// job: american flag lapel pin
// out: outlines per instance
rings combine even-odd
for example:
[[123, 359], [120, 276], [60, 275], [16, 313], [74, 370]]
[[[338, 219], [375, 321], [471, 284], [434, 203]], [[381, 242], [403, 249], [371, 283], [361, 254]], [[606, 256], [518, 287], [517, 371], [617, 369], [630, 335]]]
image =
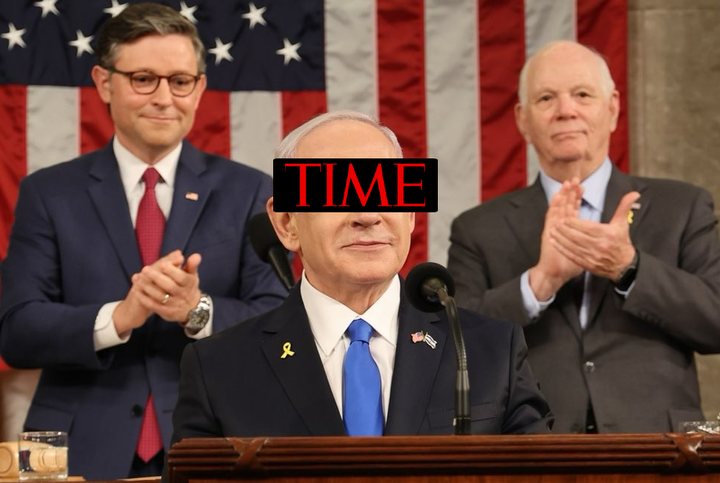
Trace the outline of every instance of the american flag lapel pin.
[[193, 201], [198, 201], [199, 197], [198, 193], [192, 192], [186, 192], [185, 197], [185, 199]]
[[413, 343], [424, 342], [433, 349], [435, 349], [437, 343], [433, 337], [428, 333], [421, 331], [419, 331], [411, 334], [411, 340]]

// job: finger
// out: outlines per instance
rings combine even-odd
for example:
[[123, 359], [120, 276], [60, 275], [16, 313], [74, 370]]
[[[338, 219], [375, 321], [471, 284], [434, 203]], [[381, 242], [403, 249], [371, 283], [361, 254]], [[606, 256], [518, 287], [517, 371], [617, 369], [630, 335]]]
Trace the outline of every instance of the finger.
[[198, 253], [194, 253], [188, 257], [187, 261], [186, 261], [184, 269], [187, 274], [197, 275], [199, 266], [202, 260], [202, 256]]
[[631, 210], [632, 206], [640, 197], [640, 192], [634, 191], [624, 195], [610, 221], [611, 224], [621, 224], [628, 225], [628, 214]]

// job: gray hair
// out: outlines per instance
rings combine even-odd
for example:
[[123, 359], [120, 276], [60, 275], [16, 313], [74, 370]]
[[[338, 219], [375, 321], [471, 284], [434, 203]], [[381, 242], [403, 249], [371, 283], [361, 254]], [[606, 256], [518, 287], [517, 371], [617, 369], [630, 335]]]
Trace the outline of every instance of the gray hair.
[[275, 158], [291, 158], [295, 157], [295, 153], [298, 145], [303, 138], [315, 129], [323, 125], [334, 121], [345, 120], [349, 120], [361, 122], [372, 126], [381, 131], [391, 143], [399, 159], [403, 157], [402, 149], [394, 132], [373, 117], [359, 112], [346, 110], [323, 113], [302, 124], [287, 135], [281, 142], [275, 152]]
[[197, 57], [198, 73], [204, 73], [206, 68], [205, 57], [205, 48], [200, 38], [196, 26], [171, 7], [161, 4], [148, 2], [131, 5], [126, 8], [118, 15], [107, 21], [103, 26], [98, 35], [97, 50], [96, 56], [99, 65], [106, 68], [114, 65], [119, 47], [144, 37], [152, 35], [167, 35], [176, 34], [188, 37], [191, 41]]
[[574, 44], [584, 48], [593, 54], [598, 61], [600, 69], [600, 85], [602, 90], [606, 95], [608, 99], [615, 89], [615, 83], [611, 75], [610, 70], [604, 57], [592, 47], [589, 47], [573, 41], [559, 40], [547, 44], [527, 59], [520, 73], [519, 79], [518, 96], [520, 104], [524, 107], [527, 101], [527, 78], [530, 64], [540, 55], [548, 51], [561, 44]]

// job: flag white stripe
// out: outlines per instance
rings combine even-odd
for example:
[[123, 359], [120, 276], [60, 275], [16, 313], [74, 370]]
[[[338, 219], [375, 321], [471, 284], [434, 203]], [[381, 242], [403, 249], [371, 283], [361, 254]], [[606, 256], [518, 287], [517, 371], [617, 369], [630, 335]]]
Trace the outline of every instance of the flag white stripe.
[[442, 264], [446, 263], [449, 244], [450, 223], [461, 212], [477, 204], [479, 200], [480, 176], [479, 131], [479, 97], [477, 29], [477, 3], [460, 0], [425, 0], [426, 92], [426, 107], [428, 156], [439, 160], [439, 211], [428, 216], [428, 259]]
[[27, 147], [27, 167], [28, 173], [77, 157], [80, 151], [79, 132], [79, 89], [71, 87], [28, 86], [27, 91]]
[[325, 0], [325, 45], [327, 102], [329, 111], [349, 109], [377, 117], [378, 113], [376, 5], [374, 1]]
[[[557, 40], [575, 40], [577, 35], [576, 0], [525, 0], [525, 26], [526, 58], [530, 56], [545, 44]], [[527, 145], [527, 183], [532, 185], [540, 169], [536, 151], [532, 146]]]
[[251, 91], [231, 92], [230, 97], [230, 125], [231, 159], [256, 168], [272, 176], [272, 160], [274, 156], [274, 152], [282, 136], [281, 94], [277, 92]]

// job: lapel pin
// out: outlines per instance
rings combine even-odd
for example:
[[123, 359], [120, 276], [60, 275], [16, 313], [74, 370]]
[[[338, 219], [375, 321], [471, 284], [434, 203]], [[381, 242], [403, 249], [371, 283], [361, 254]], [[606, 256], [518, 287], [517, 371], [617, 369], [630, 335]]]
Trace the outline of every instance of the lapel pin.
[[186, 192], [185, 197], [185, 199], [193, 201], [198, 201], [199, 197], [198, 193], [192, 192]]
[[638, 202], [634, 202], [631, 206], [631, 208], [627, 215], [627, 220], [628, 224], [632, 224], [634, 219], [634, 211], [632, 210], [638, 210], [641, 208], [641, 204]]
[[291, 343], [286, 341], [283, 345], [283, 354], [281, 355], [281, 359], [285, 359], [288, 356], [292, 357], [293, 355], [294, 357], [295, 352], [291, 350]]
[[411, 334], [411, 340], [413, 343], [424, 342], [434, 350], [437, 344], [437, 343], [433, 337], [429, 334], [422, 331], [419, 331]]

